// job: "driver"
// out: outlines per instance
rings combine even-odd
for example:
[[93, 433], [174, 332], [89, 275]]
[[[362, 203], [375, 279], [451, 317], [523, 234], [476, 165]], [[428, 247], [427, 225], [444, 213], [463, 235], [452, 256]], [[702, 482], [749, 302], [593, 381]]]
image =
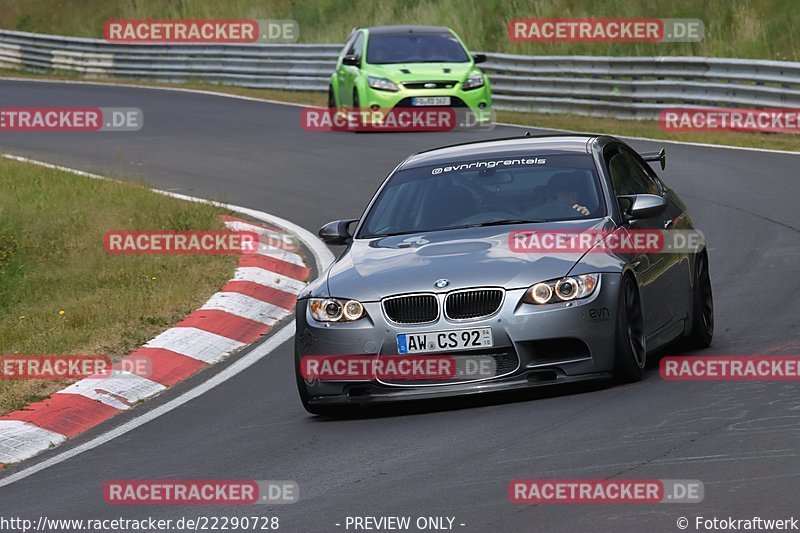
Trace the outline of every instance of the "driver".
[[591, 213], [587, 207], [577, 203], [578, 197], [578, 191], [583, 183], [582, 176], [572, 173], [553, 175], [549, 180], [547, 186], [547, 200], [549, 204], [560, 204], [569, 206], [582, 215], [587, 216]]

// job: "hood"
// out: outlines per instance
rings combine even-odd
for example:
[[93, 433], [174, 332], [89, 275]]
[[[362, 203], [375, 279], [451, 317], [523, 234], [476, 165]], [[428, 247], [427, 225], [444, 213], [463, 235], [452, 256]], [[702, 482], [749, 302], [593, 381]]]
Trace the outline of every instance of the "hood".
[[356, 299], [367, 302], [402, 293], [434, 291], [434, 281], [443, 278], [450, 281], [447, 291], [478, 286], [501, 286], [507, 289], [525, 288], [537, 282], [566, 276], [584, 254], [580, 253], [548, 254], [531, 254], [512, 251], [509, 247], [509, 232], [523, 230], [560, 230], [581, 231], [591, 229], [609, 229], [611, 222], [607, 219], [588, 221], [575, 221], [530, 225], [512, 225], [448, 230], [355, 241], [344, 255], [332, 265], [328, 273], [328, 288], [330, 296]]
[[450, 80], [458, 82], [462, 82], [475, 67], [471, 62], [464, 63], [409, 63], [378, 65], [372, 63], [369, 67], [369, 75], [387, 78], [396, 83], [427, 81], [439, 81]]

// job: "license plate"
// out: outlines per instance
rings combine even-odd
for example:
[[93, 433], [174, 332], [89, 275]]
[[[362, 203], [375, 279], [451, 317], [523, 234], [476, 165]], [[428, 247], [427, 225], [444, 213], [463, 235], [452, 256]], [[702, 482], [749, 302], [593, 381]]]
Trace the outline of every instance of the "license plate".
[[490, 327], [454, 330], [418, 333], [402, 333], [397, 335], [398, 354], [403, 354], [440, 352], [470, 349], [488, 348], [493, 346], [492, 332]]
[[449, 106], [451, 102], [450, 97], [414, 97], [411, 101], [412, 106]]

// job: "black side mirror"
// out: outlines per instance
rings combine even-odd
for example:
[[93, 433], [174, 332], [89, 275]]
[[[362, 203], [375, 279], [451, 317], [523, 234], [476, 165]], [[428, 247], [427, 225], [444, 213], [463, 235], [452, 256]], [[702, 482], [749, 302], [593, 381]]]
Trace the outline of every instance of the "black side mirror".
[[349, 231], [349, 227], [353, 222], [357, 222], [358, 219], [347, 219], [345, 220], [338, 220], [327, 223], [319, 230], [318, 235], [326, 244], [335, 245], [346, 245], [352, 242], [352, 236]]
[[342, 64], [351, 66], [360, 67], [361, 62], [359, 57], [355, 55], [345, 55], [342, 60]]
[[665, 211], [667, 206], [667, 200], [661, 196], [650, 194], [639, 194], [637, 195], [624, 195], [619, 197], [623, 206], [623, 211], [626, 221], [630, 221], [640, 219], [645, 219], [657, 217]]
[[482, 63], [487, 61], [487, 57], [486, 55], [481, 53], [476, 53], [478, 54], [473, 54], [473, 59], [475, 64]]

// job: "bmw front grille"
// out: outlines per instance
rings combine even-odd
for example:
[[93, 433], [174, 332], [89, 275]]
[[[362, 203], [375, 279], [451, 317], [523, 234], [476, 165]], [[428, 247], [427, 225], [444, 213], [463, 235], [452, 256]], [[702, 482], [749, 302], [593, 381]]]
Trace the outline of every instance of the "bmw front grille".
[[[503, 288], [482, 288], [453, 291], [444, 296], [444, 312], [446, 319], [454, 321], [473, 320], [488, 317], [498, 312], [501, 308], [504, 296]], [[439, 296], [432, 294], [413, 294], [389, 297], [383, 300], [383, 306], [384, 312], [388, 319], [397, 324], [424, 324], [436, 322], [440, 315]]]
[[445, 305], [445, 315], [448, 319], [455, 320], [468, 320], [486, 317], [494, 314], [500, 309], [503, 300], [504, 290], [497, 288], [491, 289], [472, 289], [453, 292], [447, 295]]
[[387, 317], [393, 322], [400, 324], [421, 324], [434, 322], [438, 319], [439, 313], [439, 306], [437, 298], [432, 294], [417, 294], [415, 295], [406, 295], [387, 298], [383, 302], [384, 311]]

